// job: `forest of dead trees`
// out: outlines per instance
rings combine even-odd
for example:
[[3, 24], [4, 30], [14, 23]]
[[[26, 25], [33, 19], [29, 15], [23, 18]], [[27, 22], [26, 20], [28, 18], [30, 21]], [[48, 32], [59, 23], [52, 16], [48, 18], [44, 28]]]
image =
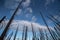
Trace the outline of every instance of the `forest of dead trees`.
[[[43, 13], [40, 12], [40, 15], [45, 25], [45, 24], [49, 33], [48, 35], [47, 31], [39, 28], [37, 29], [39, 30], [39, 37], [37, 37], [38, 35], [36, 35], [37, 32], [35, 32], [34, 28], [33, 28], [33, 24], [31, 23], [31, 29], [33, 30], [31, 32], [32, 32], [32, 40], [60, 40], [60, 22], [53, 15], [49, 14], [49, 16], [45, 16], [53, 22], [54, 26], [53, 28], [55, 31], [52, 30], [52, 29], [49, 28], [48, 24], [47, 24], [47, 21], [46, 21], [44, 16]], [[9, 21], [6, 25], [5, 29], [3, 31], [2, 34], [1, 33], [0, 40], [11, 40], [11, 38], [13, 34], [13, 32], [10, 33], [10, 35], [6, 38], [6, 34], [8, 32], [10, 25], [14, 19], [15, 16], [20, 6], [20, 5], [22, 2], [21, 1], [15, 10]], [[26, 26], [23, 27], [22, 38], [17, 40], [27, 40], [28, 36], [27, 34], [28, 34], [28, 27]], [[6, 19], [6, 16], [4, 16], [0, 19], [0, 24], [2, 24], [3, 21]], [[16, 31], [13, 40], [15, 40], [16, 39], [17, 33], [18, 32], [18, 29], [19, 27], [16, 28]], [[0, 25], [0, 29], [2, 29], [3, 25], [2, 26]], [[44, 34], [44, 32], [46, 33]], [[58, 14], [59, 17], [60, 17]], [[49, 35], [50, 34], [50, 36]], [[5, 38], [6, 38], [6, 39]]]

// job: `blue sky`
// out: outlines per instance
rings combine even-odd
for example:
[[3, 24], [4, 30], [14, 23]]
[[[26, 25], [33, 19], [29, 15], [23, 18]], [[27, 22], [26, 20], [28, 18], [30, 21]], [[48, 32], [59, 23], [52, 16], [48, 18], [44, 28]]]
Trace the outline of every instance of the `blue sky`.
[[[30, 3], [26, 4], [28, 3], [25, 4], [29, 5], [24, 8], [23, 6], [25, 5], [21, 6], [22, 13], [20, 14], [22, 15], [18, 15], [18, 16], [14, 18], [17, 20], [27, 20], [31, 21], [33, 16], [35, 16], [37, 20], [36, 20], [39, 24], [41, 20], [40, 16], [39, 12], [40, 14], [40, 10], [43, 14], [44, 16], [45, 14], [45, 16], [49, 14], [49, 13], [54, 15], [58, 15], [60, 12], [59, 13], [60, 7], [59, 3], [60, 5], [60, 1], [58, 0], [52, 0], [54, 1], [50, 0], [48, 1], [46, 0], [30, 0]], [[15, 5], [14, 3], [19, 4], [15, 2], [14, 2], [10, 4], [11, 7], [11, 9], [8, 5], [10, 3], [8, 3], [9, 1], [5, 0], [1, 0], [0, 3], [0, 18], [5, 15], [7, 16], [7, 19], [9, 19], [14, 11], [12, 11], [16, 8], [12, 9], [12, 7], [15, 7], [11, 5], [13, 4], [16, 6], [18, 5]], [[31, 13], [29, 12], [31, 9], [32, 12]], [[8, 4], [7, 5], [6, 2], [7, 1]], [[26, 14], [25, 12], [26, 9]], [[4, 12], [3, 13], [3, 11], [4, 11]], [[27, 11], [28, 11], [28, 12], [27, 13]], [[18, 14], [19, 14], [19, 13], [18, 12]], [[27, 16], [27, 17], [26, 18], [26, 16]], [[17, 17], [18, 17], [18, 18], [17, 19]]]
[[[51, 14], [55, 17], [57, 17], [55, 18], [60, 17], [57, 15], [60, 15], [60, 0], [26, 0], [23, 2], [22, 3], [14, 19], [15, 20], [23, 20], [31, 22], [33, 22], [37, 23], [41, 25], [44, 25], [44, 23], [40, 15], [40, 11], [41, 11], [47, 21], [47, 24], [48, 22], [49, 26], [52, 26], [52, 22], [46, 17], [47, 15]], [[14, 11], [21, 0], [0, 0], [0, 20], [3, 16], [7, 16], [8, 21], [9, 20]], [[59, 21], [60, 18], [58, 19]]]
[[[59, 10], [60, 10], [60, 5], [59, 4], [60, 4], [60, 1], [59, 0], [54, 0], [52, 1], [52, 0], [47, 1], [47, 0], [30, 0], [30, 3], [28, 3], [28, 4], [26, 3], [28, 5], [27, 7], [23, 8], [24, 5], [23, 6], [21, 6], [21, 10], [22, 10], [22, 12], [21, 15], [19, 15], [15, 19], [17, 19], [17, 20], [28, 20], [31, 21], [33, 16], [35, 16], [37, 18], [37, 22], [39, 22], [40, 21], [40, 14], [39, 13], [40, 13], [40, 10], [44, 15], [48, 15], [50, 13], [50, 14], [56, 15], [57, 14], [58, 15], [60, 13]], [[8, 6], [9, 3], [8, 3], [9, 1], [6, 0], [2, 0], [0, 1], [0, 19], [2, 16], [6, 15], [8, 19], [11, 17], [13, 11], [12, 7], [14, 7], [14, 6], [12, 6], [13, 3], [15, 5], [14, 2], [10, 4], [11, 5], [11, 8]], [[29, 15], [30, 17], [29, 18], [26, 18], [26, 15]], [[25, 10], [27, 10], [28, 12], [24, 13]], [[31, 10], [32, 11], [30, 15], [30, 12], [29, 12]], [[8, 4], [6, 4], [6, 1], [7, 1]], [[18, 3], [15, 3], [18, 4]], [[29, 8], [31, 8], [29, 9]], [[3, 12], [3, 11], [5, 11]], [[10, 14], [8, 15], [8, 14]], [[17, 6], [17, 5], [16, 5]], [[15, 9], [15, 8], [14, 8]], [[28, 9], [28, 10], [27, 10]], [[12, 12], [11, 12], [12, 11]], [[18, 18], [17, 18], [18, 17]], [[21, 17], [21, 18], [20, 18]]]

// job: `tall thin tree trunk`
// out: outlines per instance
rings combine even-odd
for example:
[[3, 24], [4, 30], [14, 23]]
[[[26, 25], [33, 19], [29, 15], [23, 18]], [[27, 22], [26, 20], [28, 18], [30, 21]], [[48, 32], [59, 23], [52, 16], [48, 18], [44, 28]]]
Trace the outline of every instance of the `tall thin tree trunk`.
[[40, 13], [40, 14], [48, 30], [53, 39], [54, 40], [55, 40], [52, 34], [51, 33], [51, 32], [48, 26], [46, 21], [43, 16], [41, 12]]
[[7, 25], [2, 34], [0, 38], [0, 40], [3, 40], [5, 35], [6, 35], [8, 29], [14, 18], [20, 6], [23, 1], [21, 1], [18, 6], [14, 12]]
[[26, 25], [25, 34], [25, 40], [27, 40], [27, 39], [28, 27]]
[[18, 31], [18, 27], [17, 27], [14, 37], [14, 39], [13, 40], [17, 39], [16, 38], [16, 36]]
[[0, 24], [6, 17], [5, 15], [0, 21]]

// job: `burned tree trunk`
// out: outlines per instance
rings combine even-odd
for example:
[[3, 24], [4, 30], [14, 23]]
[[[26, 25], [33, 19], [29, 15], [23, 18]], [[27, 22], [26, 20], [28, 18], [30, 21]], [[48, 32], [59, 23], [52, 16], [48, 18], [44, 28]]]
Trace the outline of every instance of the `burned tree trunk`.
[[55, 22], [58, 22], [59, 24], [59, 22], [54, 16], [50, 14], [51, 18], [53, 18], [53, 19], [57, 21]]
[[59, 38], [60, 36], [60, 31], [58, 27], [54, 24], [56, 26], [54, 28], [58, 36]]
[[23, 28], [22, 36], [22, 40], [24, 40], [24, 36], [25, 26]]
[[27, 40], [28, 28], [29, 27], [25, 26], [23, 28], [22, 39], [23, 40]]
[[33, 36], [32, 40], [35, 40], [35, 35], [33, 25], [31, 22], [32, 32]]
[[2, 34], [0, 38], [0, 40], [3, 40], [4, 36], [5, 36], [8, 29], [14, 18], [22, 2], [23, 1], [21, 1], [18, 6], [14, 12], [7, 25]]
[[28, 27], [26, 25], [25, 34], [25, 40], [27, 40], [27, 39]]
[[16, 38], [16, 36], [18, 31], [18, 27], [17, 27], [14, 37], [14, 39], [13, 40], [17, 39]]
[[0, 21], [0, 24], [6, 17], [5, 15]]
[[13, 34], [13, 32], [11, 33], [10, 34], [6, 40], [10, 40]]
[[51, 18], [47, 16], [47, 17], [60, 27], [60, 24], [56, 22]]
[[45, 40], [43, 30], [41, 29], [39, 29], [40, 36], [40, 40]]
[[47, 30], [45, 30], [45, 32], [46, 40], [50, 40], [48, 38]]
[[41, 12], [40, 14], [41, 16], [49, 32], [53, 39], [54, 40], [55, 40], [52, 34], [51, 33], [51, 32], [48, 26], [46, 21], [43, 16]]
[[50, 30], [55, 40], [58, 40], [58, 37], [55, 32], [51, 29]]

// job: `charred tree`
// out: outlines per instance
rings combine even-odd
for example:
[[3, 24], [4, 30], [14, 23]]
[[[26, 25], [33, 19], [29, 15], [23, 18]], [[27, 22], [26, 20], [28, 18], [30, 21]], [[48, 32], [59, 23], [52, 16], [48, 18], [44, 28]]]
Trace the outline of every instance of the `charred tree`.
[[54, 16], [50, 14], [51, 18], [53, 18], [56, 22], [60, 23], [59, 22]]
[[16, 9], [10, 19], [8, 23], [1, 36], [0, 35], [0, 40], [3, 40], [5, 35], [6, 35], [6, 33], [8, 29], [14, 18], [20, 6], [23, 1], [21, 1]]
[[41, 40], [45, 40], [44, 34], [42, 29], [39, 29], [40, 39]]
[[47, 17], [60, 27], [60, 24], [56, 22], [51, 18], [47, 16]]
[[14, 39], [13, 40], [17, 39], [16, 38], [16, 36], [18, 31], [18, 27], [17, 27], [14, 37]]
[[0, 21], [0, 24], [6, 17], [5, 15]]
[[24, 40], [24, 36], [25, 26], [23, 28], [22, 36], [22, 40]]
[[45, 32], [46, 40], [50, 40], [48, 38], [47, 30], [45, 30]]
[[46, 21], [43, 16], [41, 12], [40, 13], [40, 14], [48, 30], [53, 39], [54, 40], [55, 40], [52, 34], [51, 33], [51, 32], [48, 26]]
[[27, 40], [27, 39], [28, 27], [26, 25], [25, 34], [25, 40]]
[[35, 34], [32, 22], [31, 24], [32, 30], [33, 37], [32, 40], [35, 40]]
[[13, 32], [11, 33], [10, 34], [6, 40], [10, 40], [13, 34]]
[[54, 24], [55, 27], [54, 28], [59, 37], [60, 37], [60, 31], [56, 25]]
[[50, 30], [55, 40], [58, 40], [58, 37], [55, 32], [51, 29]]

